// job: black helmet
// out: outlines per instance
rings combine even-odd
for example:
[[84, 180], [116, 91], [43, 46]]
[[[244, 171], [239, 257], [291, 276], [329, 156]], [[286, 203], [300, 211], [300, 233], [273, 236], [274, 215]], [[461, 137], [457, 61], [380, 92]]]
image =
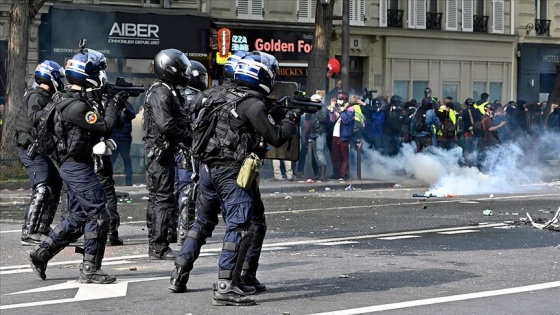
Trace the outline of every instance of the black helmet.
[[390, 100], [390, 103], [393, 104], [400, 104], [402, 102], [402, 98], [398, 95], [393, 95]]
[[157, 77], [174, 85], [187, 86], [188, 80], [191, 70], [191, 64], [187, 57], [179, 49], [166, 49], [159, 52], [154, 58], [154, 73]]
[[467, 98], [465, 101], [465, 105], [470, 106], [474, 106], [475, 101], [473, 101], [475, 100], [471, 98]]
[[208, 75], [207, 70], [203, 64], [195, 60], [190, 60], [191, 68], [191, 72], [190, 77], [188, 82], [188, 86], [196, 89], [202, 91], [207, 89], [207, 79]]
[[432, 94], [432, 92], [431, 88], [427, 87], [428, 88], [425, 88], [424, 92], [424, 96], [427, 97], [431, 98]]

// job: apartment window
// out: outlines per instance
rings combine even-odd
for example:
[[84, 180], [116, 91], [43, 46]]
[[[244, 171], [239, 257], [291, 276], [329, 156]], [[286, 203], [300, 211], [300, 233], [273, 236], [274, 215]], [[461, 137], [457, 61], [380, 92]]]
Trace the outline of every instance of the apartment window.
[[398, 10], [399, 8], [399, 4], [398, 6], [399, 1], [397, 0], [388, 0], [389, 5], [388, 8], [388, 9], [393, 10]]
[[536, 0], [535, 3], [536, 9], [536, 19], [547, 19], [547, 0]]
[[459, 83], [455, 82], [444, 82], [442, 88], [442, 98], [448, 97], [452, 97], [454, 101], [458, 102], [462, 102], [458, 100], [459, 94]]
[[475, 0], [475, 15], [482, 16], [484, 15], [484, 0]]
[[413, 81], [413, 92], [412, 96], [420, 103], [423, 98], [424, 98], [424, 91], [429, 85], [428, 86], [428, 81]]
[[480, 100], [480, 95], [485, 92], [487, 92], [486, 86], [486, 82], [473, 82], [473, 98], [475, 101]]
[[162, 7], [163, 0], [142, 0], [142, 5], [145, 7]]
[[237, 17], [241, 19], [263, 20], [263, 4], [264, 0], [237, 0], [236, 4], [237, 10]]
[[365, 15], [365, 0], [350, 0], [350, 16], [349, 23], [352, 25], [364, 25]]
[[428, 0], [427, 3], [427, 12], [433, 13], [437, 12], [438, 9], [437, 4], [437, 0]]
[[491, 82], [489, 85], [489, 90], [490, 100], [492, 101], [497, 100], [504, 104], [504, 103], [502, 99], [502, 82]]
[[298, 0], [298, 8], [297, 17], [299, 22], [308, 22], [313, 23], [315, 22], [316, 10], [316, 6], [317, 4], [315, 0]]
[[401, 97], [401, 99], [405, 100], [406, 101], [410, 99], [409, 96], [409, 85], [410, 85], [409, 81], [403, 81], [398, 80], [394, 81], [394, 95], [397, 95]]

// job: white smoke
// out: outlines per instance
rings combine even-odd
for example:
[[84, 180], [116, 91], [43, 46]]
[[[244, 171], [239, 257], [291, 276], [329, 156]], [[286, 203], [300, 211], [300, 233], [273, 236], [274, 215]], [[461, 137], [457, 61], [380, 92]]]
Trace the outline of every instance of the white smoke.
[[431, 188], [425, 193], [439, 196], [450, 194], [467, 195], [489, 193], [506, 193], [531, 189], [526, 185], [541, 181], [549, 166], [547, 160], [560, 160], [560, 134], [544, 133], [537, 139], [529, 139], [515, 143], [509, 142], [498, 146], [488, 151], [486, 159], [482, 164], [483, 168], [482, 173], [478, 168], [469, 166], [460, 166], [464, 162], [462, 149], [458, 147], [451, 150], [445, 150], [433, 147], [425, 152], [416, 153], [414, 145], [405, 144], [397, 156], [390, 157], [384, 156], [373, 150], [364, 149], [362, 167], [362, 177], [400, 182], [406, 182], [410, 180], [426, 184]]

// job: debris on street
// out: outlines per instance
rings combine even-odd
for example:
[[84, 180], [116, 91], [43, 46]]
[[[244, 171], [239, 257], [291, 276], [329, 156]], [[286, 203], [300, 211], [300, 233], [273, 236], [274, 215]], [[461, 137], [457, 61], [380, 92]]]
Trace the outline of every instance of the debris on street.
[[560, 207], [559, 207], [552, 219], [551, 219], [544, 223], [538, 223], [531, 217], [529, 213], [526, 213], [527, 216], [532, 225], [537, 228], [541, 230], [546, 229], [560, 231]]

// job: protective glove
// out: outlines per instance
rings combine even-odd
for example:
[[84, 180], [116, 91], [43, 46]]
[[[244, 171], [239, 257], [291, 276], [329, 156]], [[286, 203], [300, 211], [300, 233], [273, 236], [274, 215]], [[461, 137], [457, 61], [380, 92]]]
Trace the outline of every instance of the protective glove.
[[126, 92], [122, 91], [116, 94], [108, 100], [108, 106], [113, 106], [117, 108], [117, 110], [124, 110], [126, 107], [126, 99], [128, 98], [128, 94]]
[[287, 118], [292, 122], [296, 124], [299, 124], [302, 114], [303, 114], [301, 110], [299, 109], [290, 109], [286, 114], [286, 118]]
[[115, 141], [112, 139], [109, 139], [105, 140], [105, 143], [107, 147], [111, 150], [113, 150], [117, 149], [117, 145]]

